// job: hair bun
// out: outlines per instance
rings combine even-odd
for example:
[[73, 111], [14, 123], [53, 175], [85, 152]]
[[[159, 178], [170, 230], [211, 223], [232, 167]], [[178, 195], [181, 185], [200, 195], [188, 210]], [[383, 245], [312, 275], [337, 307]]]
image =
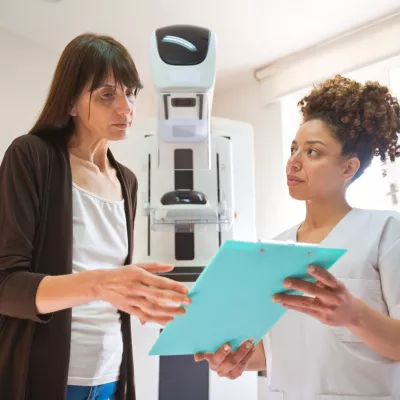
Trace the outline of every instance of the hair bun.
[[[389, 89], [377, 82], [367, 81], [365, 85], [345, 77], [338, 75], [315, 87], [308, 96], [304, 97], [299, 103], [303, 116], [304, 122], [314, 119], [320, 119], [327, 123], [332, 129], [333, 133], [343, 145], [346, 153], [353, 153], [364, 159], [372, 159], [373, 155], [379, 155], [383, 162], [388, 158], [393, 160], [400, 155], [398, 143], [398, 134], [400, 130], [400, 107], [396, 98], [390, 94]], [[370, 153], [367, 158], [366, 152]]]

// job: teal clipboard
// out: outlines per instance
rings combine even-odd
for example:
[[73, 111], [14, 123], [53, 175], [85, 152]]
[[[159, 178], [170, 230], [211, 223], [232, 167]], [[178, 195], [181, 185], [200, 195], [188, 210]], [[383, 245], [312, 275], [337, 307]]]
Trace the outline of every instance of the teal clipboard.
[[189, 293], [193, 303], [186, 308], [186, 314], [176, 318], [164, 328], [148, 355], [182, 355], [215, 352], [225, 343], [230, 343], [234, 351], [246, 340], [252, 339], [256, 344], [287, 311], [281, 305], [273, 302], [272, 296], [279, 292], [295, 294], [297, 292], [283, 288], [283, 281], [290, 276], [316, 282], [305, 270], [312, 263], [328, 269], [347, 251], [343, 249], [327, 248], [317, 245], [280, 242], [242, 242], [230, 240], [224, 242], [210, 263], [203, 271]]

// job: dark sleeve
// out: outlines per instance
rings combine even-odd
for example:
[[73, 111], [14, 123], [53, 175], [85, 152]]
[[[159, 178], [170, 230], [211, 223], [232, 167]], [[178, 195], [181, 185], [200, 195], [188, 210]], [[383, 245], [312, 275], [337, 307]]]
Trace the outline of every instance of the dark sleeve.
[[137, 201], [138, 185], [136, 177], [134, 177], [134, 180], [132, 194], [132, 219], [133, 217], [132, 226], [134, 227], [135, 220], [137, 209]]
[[[131, 202], [132, 206], [132, 232], [133, 230], [132, 239], [132, 244], [134, 249], [135, 245], [134, 247], [135, 233], [135, 221], [137, 209], [137, 196], [138, 188], [136, 176], [131, 172], [132, 178], [133, 178], [131, 186], [131, 194], [132, 198]], [[131, 257], [131, 263], [134, 263], [134, 251]]]
[[32, 272], [32, 260], [34, 252], [34, 244], [35, 234], [40, 216], [40, 192], [38, 187], [40, 182], [33, 166], [32, 149], [13, 143], [7, 150], [0, 167], [0, 225], [1, 229], [0, 242], [0, 314], [23, 319], [27, 319], [39, 322], [48, 322], [50, 315], [40, 317], [36, 311], [36, 294], [38, 286], [45, 275]]

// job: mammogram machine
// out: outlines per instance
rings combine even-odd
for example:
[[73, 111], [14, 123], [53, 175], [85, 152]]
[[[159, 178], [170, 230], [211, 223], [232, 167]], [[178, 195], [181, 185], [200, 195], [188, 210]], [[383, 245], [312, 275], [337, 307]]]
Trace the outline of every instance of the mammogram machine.
[[[246, 123], [219, 118], [212, 118], [211, 113], [216, 74], [216, 38], [214, 33], [207, 29], [195, 26], [181, 25], [160, 28], [152, 35], [150, 45], [151, 71], [157, 98], [157, 117], [137, 124], [133, 130], [134, 154], [130, 151], [129, 160], [125, 149], [118, 149], [118, 153], [124, 154], [122, 161], [136, 173], [139, 183], [135, 233], [134, 261], [156, 261], [173, 264], [176, 268], [167, 276], [185, 283], [190, 287], [226, 239], [256, 240], [253, 157], [253, 128]], [[195, 363], [192, 356], [168, 357], [151, 357], [147, 354], [163, 328], [154, 324], [142, 325], [133, 317], [133, 336], [136, 384], [138, 400], [257, 400], [257, 372], [247, 372], [235, 381], [227, 380], [210, 371], [206, 362]]]

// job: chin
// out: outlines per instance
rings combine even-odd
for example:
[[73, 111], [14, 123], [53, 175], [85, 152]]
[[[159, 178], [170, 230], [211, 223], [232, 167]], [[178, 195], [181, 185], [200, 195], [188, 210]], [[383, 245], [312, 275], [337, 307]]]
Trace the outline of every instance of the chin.
[[308, 194], [301, 190], [297, 190], [294, 188], [289, 188], [289, 193], [292, 199], [300, 201], [305, 201], [309, 199], [310, 196]]
[[109, 133], [108, 138], [108, 140], [113, 141], [118, 141], [125, 140], [128, 136], [128, 130], [126, 130], [122, 131]]

